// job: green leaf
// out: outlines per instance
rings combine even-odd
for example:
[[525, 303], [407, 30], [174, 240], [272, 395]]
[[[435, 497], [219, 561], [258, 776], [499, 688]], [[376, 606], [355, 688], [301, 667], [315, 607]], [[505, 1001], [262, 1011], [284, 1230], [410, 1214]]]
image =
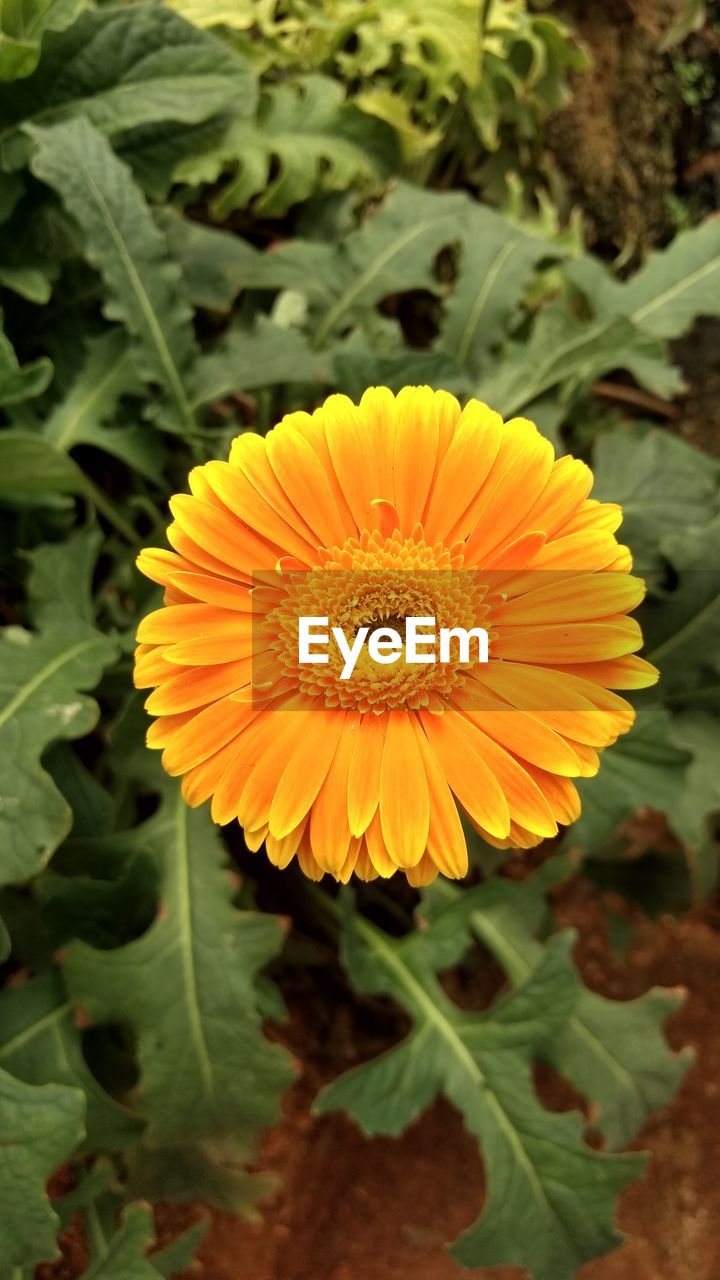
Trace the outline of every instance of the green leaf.
[[633, 554], [636, 572], [642, 575], [658, 568], [662, 562], [660, 543], [665, 536], [693, 525], [706, 523], [718, 510], [718, 486], [720, 471], [716, 462], [674, 435], [659, 429], [650, 430], [640, 438], [626, 430], [621, 429], [599, 436], [595, 445], [593, 464], [595, 479], [593, 496], [602, 501], [618, 502], [623, 508], [622, 540], [628, 543]]
[[448, 355], [438, 352], [415, 351], [406, 348], [396, 355], [379, 355], [372, 351], [353, 348], [339, 348], [333, 358], [334, 370], [334, 384], [353, 399], [359, 400], [368, 386], [379, 385], [387, 386], [397, 394], [406, 385], [428, 385], [442, 388], [464, 398], [469, 390], [469, 378]]
[[254, 986], [256, 973], [277, 950], [282, 934], [280, 923], [271, 917], [235, 910], [220, 839], [207, 814], [187, 809], [178, 791], [173, 793], [154, 826], [153, 841], [162, 859], [161, 913], [145, 935], [121, 948], [101, 952], [77, 942], [68, 949], [66, 972], [71, 993], [94, 1020], [128, 1023], [136, 1032], [143, 1089], [137, 1107], [148, 1120], [147, 1140], [152, 1146], [238, 1135], [274, 1119], [278, 1094], [291, 1080], [286, 1054], [263, 1037]]
[[592, 258], [581, 258], [567, 267], [567, 274], [586, 292], [596, 316], [626, 316], [641, 330], [657, 338], [667, 339], [677, 337], [686, 332], [699, 315], [715, 316], [720, 314], [720, 225], [717, 219], [710, 219], [700, 226], [680, 233], [666, 249], [651, 254], [646, 265], [626, 283], [619, 283]]
[[12, 501], [19, 497], [42, 503], [48, 493], [82, 495], [93, 503], [119, 532], [133, 545], [137, 545], [137, 536], [133, 528], [104, 494], [69, 456], [56, 449], [40, 435], [22, 431], [4, 430], [0, 432], [0, 500]]
[[0, 431], [0, 497], [32, 496], [49, 492], [81, 494], [87, 492], [86, 476], [71, 458], [55, 449], [38, 435], [14, 430]]
[[255, 264], [258, 251], [240, 236], [224, 230], [208, 227], [176, 214], [169, 206], [156, 211], [156, 217], [166, 238], [171, 256], [180, 265], [188, 297], [194, 306], [225, 312], [230, 310], [238, 292], [245, 286], [248, 267]]
[[581, 780], [577, 785], [582, 799], [582, 811], [578, 820], [569, 828], [566, 839], [570, 846], [594, 854], [601, 853], [621, 823], [643, 806], [672, 815], [674, 806], [682, 795], [690, 754], [675, 744], [671, 718], [665, 709], [655, 704], [639, 711], [636, 721], [630, 731], [604, 753], [602, 767], [596, 777]]
[[[566, 1024], [559, 1028], [542, 1052], [544, 1059], [575, 1086], [593, 1106], [593, 1124], [615, 1149], [631, 1141], [649, 1114], [669, 1101], [692, 1060], [692, 1051], [671, 1052], [661, 1031], [664, 1022], [680, 1003], [679, 994], [655, 988], [633, 1001], [612, 1001], [580, 985], [577, 1003]], [[514, 985], [524, 983], [542, 959], [542, 946], [536, 935], [543, 931], [548, 910], [545, 893], [574, 871], [573, 861], [567, 855], [550, 858], [540, 869], [520, 883], [496, 877], [474, 889], [459, 891], [446, 884], [428, 892], [429, 916], [439, 930], [469, 926], [497, 959]]]
[[96, 443], [101, 447], [102, 427], [114, 413], [121, 395], [138, 389], [141, 384], [134, 370], [133, 352], [123, 332], [117, 328], [88, 341], [86, 358], [65, 397], [45, 419], [43, 435], [55, 448], [67, 452], [77, 444]]
[[434, 262], [440, 250], [461, 240], [469, 203], [467, 197], [458, 193], [437, 194], [400, 183], [387, 198], [380, 209], [370, 214], [361, 227], [347, 234], [338, 245], [296, 238], [279, 246], [273, 253], [258, 254], [248, 273], [248, 286], [294, 290], [307, 299], [311, 307], [314, 345], [321, 347], [330, 336], [374, 314], [377, 304], [390, 294], [417, 289], [440, 290]]
[[400, 1133], [440, 1091], [456, 1106], [483, 1149], [488, 1193], [480, 1219], [454, 1244], [453, 1253], [466, 1267], [511, 1264], [526, 1267], [535, 1280], [572, 1280], [580, 1263], [611, 1250], [620, 1240], [612, 1222], [614, 1198], [641, 1169], [643, 1157], [607, 1155], [593, 1151], [582, 1142], [582, 1118], [576, 1113], [550, 1114], [542, 1108], [532, 1085], [531, 1064], [569, 1019], [578, 998], [577, 981], [568, 956], [572, 934], [557, 935], [544, 947], [541, 959], [524, 982], [482, 1014], [467, 1013], [449, 1001], [435, 974], [457, 958], [464, 939], [434, 923], [397, 941], [348, 911], [345, 923], [345, 961], [355, 983], [364, 991], [392, 995], [412, 1018], [412, 1031], [398, 1046], [344, 1075], [321, 1091], [316, 1108], [322, 1113], [335, 1108], [348, 1108], [368, 1133]]
[[190, 307], [183, 292], [180, 268], [169, 259], [166, 243], [126, 165], [116, 157], [102, 134], [85, 120], [78, 119], [49, 129], [32, 128], [37, 147], [32, 159], [32, 171], [56, 190], [82, 229], [86, 256], [100, 273], [108, 291], [105, 313], [110, 320], [119, 320], [136, 341], [135, 356], [140, 373], [164, 387], [173, 401], [180, 429], [192, 431], [194, 420], [183, 378], [197, 354]]
[[192, 1204], [202, 1201], [250, 1222], [261, 1221], [255, 1204], [277, 1190], [278, 1181], [276, 1175], [248, 1171], [243, 1165], [253, 1154], [249, 1145], [225, 1138], [218, 1143], [175, 1143], [171, 1146], [158, 1148], [140, 1142], [126, 1154], [129, 1194], [154, 1203], [161, 1202]]
[[679, 747], [692, 752], [692, 761], [687, 770], [685, 787], [669, 815], [672, 828], [683, 841], [688, 858], [695, 900], [705, 901], [717, 884], [719, 851], [713, 828], [715, 815], [720, 811], [720, 776], [717, 765], [720, 748], [720, 722], [717, 717], [699, 712], [687, 712], [673, 718], [673, 739]]
[[50, 743], [87, 734], [97, 721], [98, 705], [82, 691], [94, 688], [104, 668], [116, 657], [115, 641], [99, 633], [62, 605], [53, 605], [43, 609], [38, 632], [32, 633], [16, 626], [4, 628], [0, 637], [0, 738], [4, 801], [0, 809], [0, 884], [25, 882], [40, 871], [71, 827], [71, 812], [40, 761]]
[[684, 693], [693, 693], [702, 682], [703, 667], [719, 671], [718, 644], [720, 636], [720, 515], [705, 525], [670, 534], [660, 542], [660, 550], [676, 572], [678, 582], [658, 601], [650, 600], [642, 615], [645, 630], [647, 657], [660, 667], [663, 692], [681, 698]]
[[157, 1280], [158, 1273], [147, 1256], [147, 1251], [155, 1241], [150, 1210], [142, 1205], [132, 1205], [125, 1210], [119, 1228], [107, 1243], [107, 1249], [84, 1274], [84, 1280]]
[[0, 168], [19, 169], [27, 160], [29, 145], [21, 130], [26, 124], [50, 126], [73, 117], [83, 117], [111, 138], [142, 125], [170, 121], [194, 125], [230, 108], [253, 111], [256, 99], [255, 76], [246, 63], [215, 37], [191, 25], [163, 5], [144, 3], [84, 11], [70, 29], [46, 36], [41, 63], [30, 77], [10, 86], [0, 86]]
[[210, 1225], [209, 1220], [201, 1220], [187, 1229], [162, 1249], [153, 1253], [149, 1259], [156, 1271], [169, 1280], [173, 1280], [177, 1273], [190, 1267], [194, 1261], [196, 1251], [206, 1236]]
[[40, 269], [26, 266], [14, 266], [5, 262], [0, 262], [0, 286], [10, 290], [29, 301], [41, 305], [47, 303], [51, 296], [52, 288], [50, 280]]
[[45, 606], [61, 603], [87, 623], [94, 623], [95, 614], [92, 596], [92, 580], [103, 540], [102, 531], [92, 525], [74, 533], [63, 542], [44, 544], [25, 554], [30, 567], [27, 583], [28, 606], [31, 618], [41, 620]]
[[65, 990], [60, 973], [56, 970], [33, 978], [19, 986], [0, 992], [0, 1067], [26, 1083], [34, 1085], [55, 1084], [69, 1085], [82, 1090], [86, 1098], [88, 1147], [92, 1151], [121, 1149], [138, 1136], [142, 1129], [142, 1122], [107, 1095], [92, 1075], [84, 1059], [80, 1037], [74, 1021], [74, 1008]]
[[0, 1223], [0, 1255], [4, 1266], [30, 1267], [57, 1256], [55, 1240], [60, 1222], [46, 1195], [45, 1184], [57, 1167], [71, 1155], [83, 1138], [84, 1098], [80, 1090], [61, 1085], [29, 1085], [0, 1070], [0, 1199], [4, 1208]]
[[116, 458], [154, 483], [161, 483], [165, 457], [162, 443], [149, 425], [110, 426], [106, 423], [115, 415], [123, 395], [136, 393], [142, 385], [137, 373], [135, 353], [125, 334], [118, 328], [88, 341], [87, 355], [65, 397], [44, 421], [43, 435], [55, 448], [66, 452], [79, 445], [91, 445]]
[[50, 30], [59, 31], [71, 25], [87, 0], [4, 0], [0, 14], [0, 81], [11, 81], [30, 75], [37, 65], [40, 55], [41, 42], [45, 32]]
[[21, 369], [14, 351], [2, 327], [2, 313], [0, 310], [0, 406], [17, 404], [40, 395], [47, 387], [52, 378], [53, 367], [49, 359], [42, 357], [25, 365]]
[[457, 281], [446, 307], [439, 348], [474, 375], [478, 375], [493, 348], [500, 345], [510, 318], [517, 309], [535, 268], [541, 258], [558, 257], [558, 249], [549, 242], [528, 234], [487, 207], [473, 206], [464, 237]]
[[323, 75], [310, 75], [293, 82], [267, 86], [262, 95], [257, 116], [254, 120], [233, 119], [218, 144], [205, 154], [192, 156], [178, 166], [175, 177], [180, 181], [214, 183], [230, 169], [234, 174], [213, 200], [212, 212], [219, 221], [256, 199], [257, 214], [280, 218], [292, 205], [309, 199], [317, 192], [379, 186], [400, 160], [395, 135], [390, 127], [345, 101], [343, 85]]
[[575, 320], [561, 305], [551, 305], [542, 310], [527, 344], [514, 344], [498, 367], [480, 380], [475, 394], [509, 418], [557, 386], [562, 386], [566, 400], [578, 389], [585, 390], [597, 377], [620, 368], [630, 371], [638, 382], [656, 394], [671, 397], [683, 387], [675, 368], [667, 364], [661, 344], [639, 330], [626, 318], [616, 317], [589, 324]]
[[237, 326], [230, 328], [217, 348], [198, 362], [192, 388], [192, 398], [196, 407], [218, 401], [237, 392], [288, 383], [327, 385], [332, 379], [330, 357], [325, 353], [319, 353], [312, 348], [304, 334], [295, 329], [284, 328], [259, 315], [252, 330]]

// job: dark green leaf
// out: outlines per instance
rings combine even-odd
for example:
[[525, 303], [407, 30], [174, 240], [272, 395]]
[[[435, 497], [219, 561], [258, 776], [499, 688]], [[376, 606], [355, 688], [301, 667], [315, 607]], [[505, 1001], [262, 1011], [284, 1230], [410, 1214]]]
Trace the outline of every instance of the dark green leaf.
[[630, 320], [620, 317], [600, 320], [592, 324], [577, 321], [560, 305], [552, 305], [542, 310], [527, 344], [515, 344], [496, 369], [481, 379], [475, 393], [509, 418], [556, 386], [562, 386], [566, 399], [577, 389], [585, 390], [597, 377], [616, 369], [629, 370], [639, 383], [658, 395], [671, 397], [681, 390], [683, 385], [675, 368], [667, 363], [661, 343], [634, 327]]
[[38, 63], [43, 34], [49, 30], [60, 31], [71, 25], [87, 0], [4, 0], [0, 14], [0, 81], [11, 81], [30, 75]]
[[270, 85], [263, 92], [256, 120], [233, 119], [219, 142], [205, 154], [191, 156], [179, 166], [176, 176], [180, 181], [213, 183], [230, 169], [230, 177], [212, 203], [213, 214], [221, 221], [256, 198], [257, 213], [279, 218], [294, 204], [308, 199], [318, 191], [379, 186], [400, 159], [396, 132], [380, 120], [347, 103], [342, 85], [323, 75], [310, 75], [293, 82]]
[[46, 389], [52, 378], [53, 366], [45, 356], [25, 365], [21, 369], [14, 351], [2, 328], [2, 312], [0, 312], [0, 406], [17, 404], [39, 395]]
[[363, 991], [392, 995], [411, 1016], [414, 1028], [400, 1045], [342, 1076], [320, 1092], [317, 1110], [348, 1108], [368, 1133], [398, 1133], [441, 1091], [453, 1102], [481, 1144], [486, 1168], [487, 1196], [481, 1217], [452, 1248], [463, 1265], [478, 1267], [513, 1263], [527, 1268], [535, 1280], [572, 1280], [580, 1263], [611, 1250], [620, 1240], [612, 1221], [614, 1198], [642, 1168], [642, 1156], [608, 1156], [591, 1150], [582, 1140], [582, 1119], [576, 1113], [550, 1114], [542, 1108], [533, 1088], [530, 1066], [566, 1023], [578, 1000], [577, 980], [567, 954], [573, 937], [559, 934], [548, 943], [532, 972], [514, 991], [480, 1015], [464, 1012], [448, 1000], [435, 975], [458, 949], [458, 936], [434, 925], [396, 941], [350, 912], [346, 913], [345, 958], [352, 978]]
[[111, 138], [150, 122], [198, 123], [235, 106], [252, 112], [256, 98], [255, 77], [248, 65], [215, 37], [186, 22], [163, 5], [144, 3], [129, 5], [85, 11], [68, 31], [47, 34], [42, 59], [33, 75], [11, 86], [0, 86], [0, 168], [20, 168], [27, 159], [29, 145], [21, 130], [27, 123], [47, 127], [72, 117], [83, 117]]
[[132, 1205], [124, 1211], [120, 1226], [108, 1242], [106, 1251], [98, 1257], [85, 1274], [84, 1280], [157, 1280], [157, 1272], [147, 1257], [147, 1251], [155, 1241], [150, 1210], [142, 1205]]
[[605, 753], [599, 774], [595, 777], [582, 780], [578, 785], [582, 801], [582, 814], [569, 830], [566, 839], [571, 846], [593, 854], [601, 852], [620, 824], [643, 806], [671, 814], [683, 792], [690, 755], [675, 744], [671, 718], [664, 708], [654, 705], [639, 712], [634, 727]]
[[658, 568], [661, 562], [660, 541], [669, 533], [707, 522], [718, 510], [719, 467], [713, 460], [677, 437], [659, 429], [654, 429], [639, 437], [623, 429], [599, 436], [595, 447], [593, 468], [595, 476], [593, 496], [602, 501], [621, 503], [623, 510], [622, 540], [628, 543], [633, 553], [636, 572], [642, 575]]
[[60, 1222], [47, 1197], [45, 1184], [58, 1165], [71, 1155], [83, 1138], [84, 1098], [80, 1090], [61, 1085], [29, 1085], [0, 1070], [0, 1199], [3, 1211], [0, 1220], [0, 1256], [4, 1267], [29, 1267], [57, 1256], [55, 1239]]
[[491, 351], [502, 342], [509, 319], [517, 310], [537, 264], [543, 258], [558, 256], [558, 249], [547, 241], [525, 233], [506, 218], [485, 207], [474, 205], [465, 231], [457, 281], [446, 307], [439, 348], [472, 375], [478, 375], [487, 361]]
[[89, 1149], [109, 1151], [122, 1148], [138, 1136], [142, 1129], [142, 1122], [108, 1096], [93, 1077], [84, 1059], [80, 1037], [74, 1021], [75, 1012], [58, 971], [52, 971], [0, 993], [0, 1067], [26, 1083], [34, 1085], [60, 1084], [82, 1089], [87, 1103], [87, 1135]]
[[[650, 1112], [666, 1104], [676, 1091], [693, 1055], [687, 1050], [678, 1056], [670, 1051], [662, 1033], [663, 1022], [679, 1005], [679, 995], [657, 988], [632, 1001], [610, 1000], [580, 985], [577, 1006], [543, 1051], [543, 1057], [584, 1095], [598, 1116], [592, 1121], [615, 1149], [632, 1140]], [[548, 913], [545, 895], [548, 889], [565, 879], [575, 867], [568, 855], [551, 858], [538, 871], [519, 883], [497, 877], [474, 889], [460, 892], [445, 884], [429, 892], [430, 916], [438, 930], [469, 926], [495, 956], [514, 985], [524, 982], [542, 958], [542, 946], [535, 936], [543, 931]]]
[[152, 839], [162, 858], [161, 912], [145, 936], [117, 950], [100, 952], [77, 942], [69, 948], [66, 969], [72, 994], [95, 1021], [121, 1021], [135, 1029], [142, 1075], [142, 1093], [137, 1105], [149, 1122], [148, 1141], [155, 1145], [237, 1135], [274, 1118], [278, 1094], [290, 1080], [285, 1052], [267, 1042], [262, 1033], [254, 986], [255, 973], [275, 953], [281, 938], [280, 924], [272, 917], [235, 910], [218, 835], [204, 812], [190, 811], [177, 791], [156, 820]]
[[190, 1267], [195, 1257], [196, 1251], [206, 1235], [210, 1224], [208, 1220], [202, 1220], [187, 1229], [162, 1249], [150, 1255], [149, 1259], [156, 1271], [169, 1280], [173, 1280], [177, 1273]]
[[169, 258], [167, 245], [127, 167], [114, 154], [104, 136], [87, 121], [80, 119], [50, 128], [32, 128], [37, 147], [31, 162], [35, 174], [54, 188], [83, 230], [85, 254], [102, 276], [109, 293], [104, 312], [110, 320], [119, 320], [137, 342], [135, 357], [139, 371], [166, 389], [174, 405], [178, 429], [192, 430], [194, 421], [183, 379], [197, 353], [190, 306], [183, 292], [180, 269]]
[[248, 269], [257, 259], [257, 250], [241, 237], [230, 232], [205, 226], [175, 213], [168, 207], [157, 212], [160, 226], [166, 238], [171, 256], [181, 267], [187, 294], [194, 306], [221, 311], [229, 311], [238, 292], [245, 287]]

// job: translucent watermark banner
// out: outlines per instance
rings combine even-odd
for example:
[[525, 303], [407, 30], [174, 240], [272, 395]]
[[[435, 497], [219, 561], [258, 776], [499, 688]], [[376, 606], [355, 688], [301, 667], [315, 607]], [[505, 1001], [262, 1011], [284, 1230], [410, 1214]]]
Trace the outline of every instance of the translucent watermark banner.
[[669, 606], [673, 584], [658, 584], [647, 600], [644, 576], [637, 572], [538, 569], [534, 570], [330, 568], [255, 572], [251, 592], [252, 637], [251, 682], [246, 696], [259, 706], [290, 710], [337, 707], [362, 712], [427, 708], [440, 713], [449, 702], [468, 711], [516, 710], [547, 713], [594, 710], [602, 694], [588, 696], [592, 689], [608, 691], [604, 703], [611, 704], [613, 693], [639, 689], [656, 682], [652, 662], [684, 648], [682, 614], [720, 596], [720, 569], [694, 570], [684, 579], [676, 610]]

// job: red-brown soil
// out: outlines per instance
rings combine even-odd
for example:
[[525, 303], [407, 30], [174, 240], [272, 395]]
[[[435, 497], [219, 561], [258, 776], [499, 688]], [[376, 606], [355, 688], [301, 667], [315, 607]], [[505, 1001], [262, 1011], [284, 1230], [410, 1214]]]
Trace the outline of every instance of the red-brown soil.
[[[518, 1280], [523, 1273], [513, 1268], [489, 1268], [467, 1273], [450, 1258], [442, 1246], [476, 1218], [483, 1198], [483, 1174], [476, 1148], [455, 1112], [440, 1101], [401, 1138], [369, 1140], [343, 1115], [315, 1120], [308, 1114], [318, 1085], [361, 1058], [371, 1056], [388, 1042], [388, 1026], [370, 1014], [364, 1026], [349, 1004], [334, 993], [331, 999], [295, 999], [287, 1041], [303, 1061], [303, 1074], [288, 1096], [282, 1123], [266, 1137], [260, 1166], [281, 1176], [281, 1190], [264, 1208], [264, 1222], [250, 1225], [216, 1212], [194, 1276], [206, 1280], [456, 1280], [477, 1275], [489, 1280]], [[617, 1221], [630, 1238], [620, 1251], [582, 1267], [578, 1280], [716, 1280], [720, 1272], [720, 1015], [720, 913], [713, 908], [652, 922], [634, 913], [631, 945], [622, 959], [611, 953], [601, 895], [581, 878], [562, 891], [555, 908], [558, 923], [579, 927], [578, 960], [587, 984], [613, 998], [629, 999], [656, 985], [687, 988], [687, 1000], [667, 1026], [672, 1046], [693, 1045], [698, 1056], [674, 1102], [649, 1120], [636, 1145], [652, 1153], [646, 1175], [623, 1195]], [[157, 1216], [163, 1241], [203, 1212], [164, 1207]], [[560, 1108], [571, 1104], [562, 1082], [543, 1079], [541, 1091], [545, 1102]], [[497, 980], [492, 968], [479, 981], [485, 999]]]

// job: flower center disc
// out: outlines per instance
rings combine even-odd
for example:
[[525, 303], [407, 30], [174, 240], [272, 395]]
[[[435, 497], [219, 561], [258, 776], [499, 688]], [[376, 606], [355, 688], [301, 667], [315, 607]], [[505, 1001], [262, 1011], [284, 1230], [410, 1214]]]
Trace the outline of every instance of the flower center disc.
[[[280, 600], [262, 616], [256, 638], [257, 649], [271, 653], [275, 668], [273, 678], [312, 698], [321, 698], [327, 707], [378, 713], [399, 708], [437, 707], [476, 662], [461, 663], [456, 647], [449, 662], [418, 663], [407, 662], [404, 648], [406, 618], [432, 618], [436, 637], [441, 628], [484, 626], [489, 610], [486, 602], [487, 586], [475, 571], [463, 570], [461, 548], [427, 545], [419, 528], [404, 539], [398, 530], [389, 537], [367, 532], [321, 554], [321, 566], [308, 571], [284, 573], [276, 576]], [[298, 654], [299, 618], [328, 618], [327, 664], [301, 664]], [[393, 628], [403, 640], [403, 650], [393, 663], [375, 662], [366, 645], [371, 633], [381, 628]], [[341, 629], [350, 645], [364, 626], [370, 630], [349, 679], [341, 679], [346, 659], [332, 634], [333, 627]], [[430, 638], [433, 627], [421, 629]], [[431, 644], [421, 651], [432, 655]]]

